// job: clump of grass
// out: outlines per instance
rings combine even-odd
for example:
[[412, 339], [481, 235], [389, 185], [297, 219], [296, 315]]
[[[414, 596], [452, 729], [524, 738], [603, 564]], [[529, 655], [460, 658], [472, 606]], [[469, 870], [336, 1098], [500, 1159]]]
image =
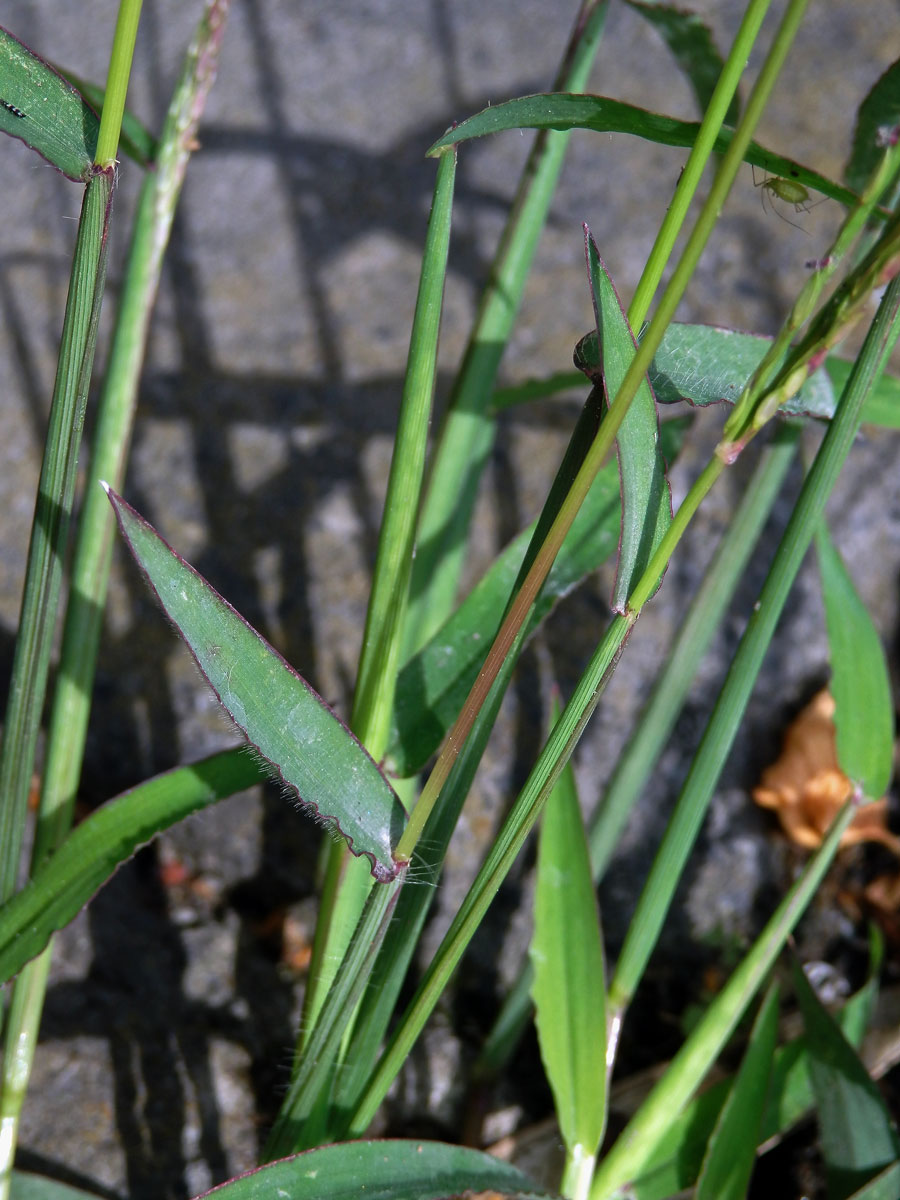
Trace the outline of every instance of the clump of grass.
[[[759, 1145], [816, 1106], [831, 1196], [888, 1195], [900, 1170], [900, 1149], [890, 1117], [855, 1050], [871, 1006], [879, 949], [874, 945], [872, 982], [834, 1019], [796, 973], [805, 1037], [779, 1046], [776, 962], [819, 886], [858, 807], [882, 797], [890, 781], [894, 722], [882, 645], [824, 526], [824, 510], [863, 418], [898, 426], [895, 385], [881, 376], [900, 327], [900, 219], [893, 210], [900, 153], [888, 87], [880, 80], [861, 106], [847, 180], [839, 183], [754, 141], [755, 131], [805, 14], [806, 0], [788, 2], [745, 103], [737, 91], [770, 4], [752, 0], [724, 60], [701, 22], [679, 10], [634, 4], [667, 38], [705, 113], [695, 124], [583, 92], [603, 32], [607, 3], [583, 0], [553, 92], [496, 105], [460, 123], [435, 143], [436, 177], [394, 451], [352, 708], [346, 724], [238, 613], [121, 497], [139, 370], [165, 243], [224, 29], [227, 0], [208, 0], [158, 140], [128, 119], [128, 145], [147, 171], [101, 399], [65, 614], [58, 611], [82, 420], [92, 369], [124, 99], [139, 5], [123, 0], [107, 89], [85, 89], [103, 109], [99, 124], [80, 93], [5, 32], [0, 39], [0, 129], [24, 140], [85, 189], [0, 761], [0, 967], [11, 986], [0, 1093], [0, 1187], [20, 1189], [12, 1164], [54, 937], [133, 850], [159, 830], [268, 776], [332, 832], [302, 1028], [289, 1086], [255, 1172], [223, 1185], [230, 1200], [264, 1189], [320, 1200], [368, 1187], [386, 1196], [441, 1196], [469, 1191], [554, 1195], [488, 1154], [441, 1143], [352, 1141], [365, 1133], [512, 865], [543, 812], [531, 959], [483, 1050], [481, 1075], [502, 1071], [533, 1008], [566, 1156], [559, 1191], [574, 1198], [665, 1196], [692, 1187], [699, 1198], [745, 1195]], [[822, 558], [840, 767], [853, 787], [825, 837], [624, 1130], [604, 1144], [620, 1038], [803, 557], [815, 538]], [[588, 229], [583, 242], [596, 328], [572, 333], [586, 400], [541, 513], [460, 604], [456, 594], [474, 506], [473, 464], [486, 461], [499, 409], [530, 400], [536, 386], [496, 392], [498, 370], [572, 130], [616, 131], [690, 150], [635, 293], [625, 307]], [[138, 785], [71, 830], [115, 523], [219, 700], [254, 751], [230, 750]], [[612, 554], [616, 561], [611, 613], [584, 672], [556, 719], [450, 927], [405, 1009], [398, 998], [433, 895], [445, 854], [523, 644], [554, 603]], [[696, 668], [735, 590], [792, 461], [803, 422], [828, 424], [694, 758], [610, 977], [594, 891], [632, 807], [668, 740]], [[833, 242], [819, 254], [775, 339], [673, 323], [742, 164], [767, 171], [761, 186], [773, 198], [805, 208], [813, 191], [845, 207]], [[569, 762], [684, 534], [711, 490], [758, 438], [767, 444], [717, 555], [683, 622], [649, 703], [586, 831]], [[468, 139], [519, 127], [538, 130], [437, 439], [428, 446], [457, 160]], [[657, 402], [700, 408], [726, 398], [732, 405], [717, 446], [674, 512], [666, 473], [691, 421], [658, 423]], [[28, 884], [15, 890], [54, 632], [63, 626]], [[832, 351], [878, 292], [882, 298], [851, 369], [829, 363]], [[699, 1089], [749, 1013], [739, 1070], [712, 1090]], [[571, 375], [555, 375], [540, 391], [573, 386]]]

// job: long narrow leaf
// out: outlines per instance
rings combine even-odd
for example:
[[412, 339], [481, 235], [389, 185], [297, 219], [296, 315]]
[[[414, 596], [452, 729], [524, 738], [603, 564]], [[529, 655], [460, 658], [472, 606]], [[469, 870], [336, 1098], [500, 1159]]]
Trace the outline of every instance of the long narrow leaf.
[[745, 1200], [755, 1160], [759, 1131], [777, 1038], [778, 1010], [778, 991], [774, 986], [767, 994], [756, 1020], [739, 1070], [712, 1134], [695, 1192], [695, 1200]]
[[44, 702], [75, 488], [80, 442], [93, 364], [106, 269], [109, 221], [114, 183], [113, 170], [93, 174], [85, 189], [72, 267], [48, 429], [29, 548], [20, 620], [15, 649], [0, 761], [0, 899], [5, 901], [14, 889], [23, 836], [26, 804], [34, 766], [38, 734]]
[[879, 800], [886, 792], [892, 772], [894, 739], [894, 712], [887, 666], [881, 640], [823, 520], [817, 530], [816, 541], [823, 591], [832, 673], [830, 690], [835, 702], [835, 723], [838, 761], [842, 770], [866, 799]]
[[[659, 426], [654, 396], [645, 376], [617, 432], [617, 452], [621, 482], [622, 521], [616, 578], [612, 601], [614, 611], [624, 613], [629, 595], [637, 579], [641, 577], [672, 519], [671, 495], [659, 446]], [[585, 249], [599, 341], [601, 364], [601, 381], [608, 406], [617, 395], [636, 352], [636, 343], [608, 272], [599, 255], [593, 239], [585, 226]]]
[[535, 903], [535, 925], [530, 950], [534, 973], [532, 992], [542, 1059], [553, 1093], [557, 1117], [570, 1162], [595, 1156], [606, 1121], [606, 1028], [604, 952], [586, 838], [571, 762], [559, 778], [545, 808], [539, 843]]
[[[645, 110], [631, 104], [601, 96], [550, 93], [528, 96], [491, 106], [455, 126], [433, 144], [427, 153], [436, 154], [446, 146], [469, 139], [513, 129], [528, 128], [564, 130], [589, 129], [601, 132], [621, 132], [673, 147], [692, 147], [699, 130], [699, 124], [680, 120]], [[783, 176], [851, 207], [859, 200], [856, 193], [813, 170], [751, 141], [743, 160], [778, 176]], [[724, 153], [731, 141], [732, 131], [724, 129], [714, 144], [716, 153]]]
[[120, 528], [155, 594], [191, 650], [201, 670], [230, 716], [291, 792], [321, 820], [335, 825], [354, 854], [369, 857], [374, 877], [387, 882], [399, 873], [391, 853], [406, 818], [401, 803], [374, 761], [321, 698], [250, 625], [123, 500], [110, 490], [109, 494]]
[[[452, 612], [458, 589], [479, 481], [490, 456], [496, 422], [489, 410], [492, 390], [514, 323], [540, 235], [550, 209], [569, 138], [549, 132], [538, 136], [524, 165], [508, 217], [487, 275], [487, 282], [450, 397], [447, 412], [429, 470], [430, 478], [417, 533], [417, 555], [411, 583], [406, 650], [415, 652]], [[579, 93], [586, 84], [604, 29], [609, 0], [582, 0], [553, 87]]]
[[[454, 149], [439, 160], [423, 256], [399, 416], [371, 586], [349, 728], [377, 761], [383, 760], [390, 731], [399, 666], [401, 662], [411, 576], [415, 553], [416, 516], [420, 508], [430, 421], [433, 409], [439, 337], [449, 248], [457, 153]], [[313, 948], [301, 1022], [301, 1040], [315, 1024], [320, 1005], [356, 927], [371, 881], [359, 864], [344, 864], [344, 849], [335, 842], [328, 849], [325, 877], [340, 882], [324, 891]]]
[[845, 805], [822, 844], [725, 986], [712, 1002], [673, 1060], [668, 1070], [632, 1118], [598, 1168], [590, 1200], [599, 1200], [642, 1173], [654, 1150], [713, 1064], [767, 975], [821, 882], [838, 849], [841, 836], [852, 818], [852, 806]]
[[11, 977], [28, 961], [43, 950], [53, 933], [70, 922], [118, 867], [158, 833], [201, 808], [260, 782], [262, 771], [245, 747], [236, 752], [228, 750], [194, 765], [167, 772], [106, 803], [77, 826], [22, 890], [0, 908], [0, 983]]

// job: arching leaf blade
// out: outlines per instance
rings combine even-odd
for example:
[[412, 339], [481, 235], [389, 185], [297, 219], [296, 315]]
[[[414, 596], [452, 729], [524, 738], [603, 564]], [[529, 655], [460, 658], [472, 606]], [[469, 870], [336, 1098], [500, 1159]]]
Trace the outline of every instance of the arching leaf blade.
[[120, 865], [157, 834], [200, 809], [261, 782], [265, 774], [245, 746], [216, 754], [192, 766], [180, 767], [145, 782], [103, 805], [75, 827], [29, 882], [0, 909], [0, 982], [5, 982], [42, 951], [53, 934], [70, 922]]
[[163, 607], [190, 648], [201, 670], [229, 715], [286, 786], [320, 820], [337, 828], [354, 854], [369, 857], [375, 879], [392, 880], [399, 873], [391, 853], [405, 823], [405, 813], [397, 795], [368, 753], [310, 685], [188, 564], [120, 497], [108, 490], [123, 535]]
[[5, 29], [0, 28], [0, 131], [22, 140], [71, 180], [84, 182], [91, 175], [99, 128], [98, 117], [73, 86]]
[[[508, 130], [525, 128], [566, 130], [589, 129], [600, 132], [625, 133], [660, 144], [687, 148], [692, 147], [699, 131], [699, 123], [683, 121], [602, 96], [564, 93], [548, 93], [528, 96], [491, 106], [456, 125], [433, 144], [428, 153], [432, 156], [445, 146], [473, 138]], [[776, 176], [784, 176], [850, 207], [858, 202], [857, 194], [817, 172], [751, 141], [743, 160]], [[714, 144], [715, 153], [724, 153], [730, 143], [732, 131], [724, 128]]]
[[362, 1195], [368, 1200], [438, 1200], [471, 1192], [494, 1192], [501, 1196], [545, 1198], [554, 1197], [515, 1168], [480, 1151], [443, 1143], [423, 1141], [388, 1140], [380, 1141], [355, 1141], [322, 1147], [271, 1163], [228, 1182], [208, 1192], [203, 1200], [270, 1200], [274, 1197], [288, 1197], [292, 1200], [355, 1200]]

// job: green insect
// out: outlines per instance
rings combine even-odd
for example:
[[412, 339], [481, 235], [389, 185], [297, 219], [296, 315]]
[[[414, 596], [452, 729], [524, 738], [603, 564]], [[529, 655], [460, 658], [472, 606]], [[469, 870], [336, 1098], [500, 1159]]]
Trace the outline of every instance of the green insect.
[[809, 190], [795, 179], [767, 175], [761, 180], [756, 179], [755, 168], [751, 163], [754, 187], [762, 189], [760, 193], [762, 207], [766, 212], [765, 194], [769, 193], [771, 210], [795, 228], [804, 229], [801, 225], [791, 221], [775, 205], [776, 200], [792, 206], [795, 213], [808, 213], [810, 209], [820, 202], [811, 203]]

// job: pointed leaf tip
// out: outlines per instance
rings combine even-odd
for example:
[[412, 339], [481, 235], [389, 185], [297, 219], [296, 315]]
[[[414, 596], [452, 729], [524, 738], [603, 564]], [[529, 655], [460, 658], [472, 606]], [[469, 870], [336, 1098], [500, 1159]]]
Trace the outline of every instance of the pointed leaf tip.
[[111, 488], [107, 489], [121, 530], [148, 582], [225, 709], [256, 751], [271, 765], [277, 777], [318, 820], [337, 829], [354, 855], [369, 857], [374, 878], [383, 883], [397, 877], [403, 867], [394, 861], [393, 849], [406, 822], [406, 814], [394, 790], [370, 755], [316, 692], [240, 614], [218, 594], [198, 572], [179, 556], [135, 510]]
[[[671, 494], [659, 445], [659, 425], [654, 394], [645, 374], [620, 424], [616, 439], [621, 484], [622, 514], [618, 566], [612, 601], [613, 611], [625, 613], [631, 593], [644, 572], [672, 519]], [[590, 287], [597, 326], [597, 340], [599, 355], [598, 376], [604, 390], [607, 408], [614, 403], [637, 349], [637, 345], [612, 280], [586, 224], [585, 247]], [[660, 578], [651, 595], [659, 588]]]

